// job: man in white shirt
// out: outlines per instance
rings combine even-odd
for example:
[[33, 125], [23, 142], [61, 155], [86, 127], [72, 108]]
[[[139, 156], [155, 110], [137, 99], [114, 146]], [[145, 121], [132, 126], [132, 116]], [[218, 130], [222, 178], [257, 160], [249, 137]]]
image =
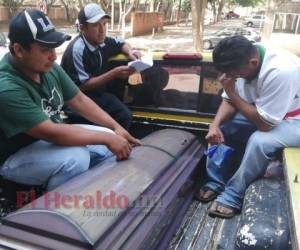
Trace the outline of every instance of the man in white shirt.
[[244, 195], [247, 188], [253, 181], [264, 175], [268, 164], [276, 152], [286, 147], [300, 147], [300, 58], [286, 51], [278, 51], [266, 50], [262, 46], [254, 45], [241, 35], [223, 39], [213, 51], [213, 61], [216, 68], [224, 74], [219, 78], [224, 90], [222, 102], [206, 136], [207, 141], [211, 144], [219, 144], [223, 143], [236, 149], [233, 157], [238, 164], [233, 165], [231, 159], [227, 159], [220, 167], [213, 167], [212, 161], [208, 161], [207, 171], [209, 180], [200, 190], [196, 196], [200, 201], [207, 202], [216, 198], [207, 212], [211, 215], [227, 218], [234, 216], [241, 208]]

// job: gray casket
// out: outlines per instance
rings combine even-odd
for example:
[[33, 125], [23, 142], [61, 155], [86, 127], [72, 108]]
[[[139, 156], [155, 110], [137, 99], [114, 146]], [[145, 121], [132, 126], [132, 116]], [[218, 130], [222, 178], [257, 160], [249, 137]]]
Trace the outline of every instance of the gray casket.
[[[150, 246], [154, 236], [161, 245], [166, 244], [171, 235], [166, 228], [170, 229], [175, 222], [187, 201], [191, 199], [191, 194], [178, 202], [178, 194], [195, 169], [203, 155], [204, 148], [193, 134], [185, 131], [170, 129], [153, 132], [142, 140], [142, 145], [133, 149], [130, 159], [117, 162], [114, 157], [78, 176], [56, 189], [46, 194], [3, 219], [0, 229], [0, 245], [15, 246], [29, 246], [38, 248], [43, 247], [55, 249], [116, 249], [120, 248], [135, 249], [141, 247], [146, 248]], [[159, 227], [168, 213], [173, 219], [164, 227]]]

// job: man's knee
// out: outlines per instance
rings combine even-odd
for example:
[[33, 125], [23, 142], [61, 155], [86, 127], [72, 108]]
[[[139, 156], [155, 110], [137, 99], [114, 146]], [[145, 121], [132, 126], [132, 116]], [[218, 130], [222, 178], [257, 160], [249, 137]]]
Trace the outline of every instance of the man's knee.
[[64, 153], [64, 156], [59, 165], [57, 165], [55, 170], [51, 175], [48, 181], [47, 186], [47, 190], [49, 191], [63, 184], [72, 178], [88, 170], [90, 162], [90, 154], [87, 148], [85, 147], [71, 147], [67, 148], [67, 146], [62, 153]]
[[273, 151], [273, 146], [274, 142], [271, 136], [266, 132], [257, 131], [251, 135], [248, 141], [247, 147], [249, 147], [257, 152], [261, 152], [267, 155], [268, 154]]
[[88, 170], [90, 162], [90, 155], [89, 150], [85, 147], [69, 147], [71, 148], [67, 150], [66, 155], [63, 171], [64, 172], [69, 172], [75, 174], [79, 174]]
[[256, 131], [256, 127], [242, 116], [239, 113], [221, 127], [221, 131], [223, 132], [225, 139], [225, 143], [226, 141], [233, 142], [246, 143], [250, 136]]

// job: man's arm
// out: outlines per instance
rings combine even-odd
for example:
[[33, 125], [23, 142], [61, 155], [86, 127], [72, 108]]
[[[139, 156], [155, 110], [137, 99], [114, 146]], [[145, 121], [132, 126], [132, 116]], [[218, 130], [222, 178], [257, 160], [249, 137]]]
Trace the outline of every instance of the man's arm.
[[88, 97], [80, 91], [79, 91], [76, 96], [67, 102], [67, 105], [77, 112], [85, 118], [93, 123], [101, 125], [111, 129], [115, 131], [115, 133], [123, 137], [127, 140], [132, 144], [136, 145], [140, 145], [140, 141], [133, 137], [111, 117], [104, 111], [94, 102]]
[[272, 129], [272, 126], [264, 121], [257, 111], [256, 107], [252, 104], [250, 104], [245, 101], [236, 93], [235, 88], [235, 79], [229, 78], [224, 78], [220, 81], [226, 93], [230, 99], [233, 105], [250, 121], [256, 126], [258, 130], [263, 131], [268, 131]]
[[[135, 70], [134, 69], [127, 66], [119, 66], [101, 75], [96, 77], [92, 77], [81, 85], [80, 88], [83, 92], [90, 91], [96, 89], [117, 78], [124, 79], [128, 78], [131, 74], [133, 74]], [[124, 53], [129, 59], [134, 60], [141, 58], [141, 54], [140, 52], [136, 50], [132, 50], [129, 44], [125, 43], [124, 43], [121, 48], [122, 53]]]
[[125, 43], [124, 43], [121, 49], [122, 53], [123, 53], [128, 56], [128, 58], [132, 60], [136, 60], [141, 58], [141, 52], [140, 52], [136, 50], [132, 50], [132, 49], [129, 44]]
[[105, 132], [101, 132], [90, 130], [77, 126], [66, 124], [56, 124], [49, 119], [34, 126], [26, 131], [27, 134], [35, 138], [40, 139], [60, 145], [77, 146], [94, 145], [101, 144], [105, 145], [116, 155], [118, 160], [120, 160], [128, 158], [132, 149], [130, 143], [124, 138], [118, 135], [113, 134]]
[[212, 126], [218, 126], [218, 127], [223, 124], [223, 123], [227, 121], [235, 114], [236, 110], [236, 109], [229, 101], [225, 100], [224, 99], [219, 107], [215, 117], [211, 125]]
[[230, 98], [232, 102], [246, 118], [250, 121], [256, 126], [258, 130], [263, 131], [268, 131], [272, 129], [272, 126], [264, 121], [257, 111], [256, 107], [253, 105], [246, 102], [236, 93], [231, 93], [227, 95], [230, 97]]
[[210, 124], [208, 134], [206, 135], [206, 139], [209, 143], [214, 144], [224, 143], [224, 138], [223, 134], [220, 129], [220, 126], [234, 115], [236, 111], [235, 107], [232, 104], [225, 100], [223, 100], [212, 123]]
[[81, 91], [85, 92], [97, 89], [98, 88], [115, 79], [120, 78], [125, 78], [129, 77], [133, 72], [134, 74], [134, 69], [131, 68], [127, 66], [120, 66], [115, 68], [105, 73], [95, 77], [92, 77], [88, 80], [82, 84], [80, 86]]

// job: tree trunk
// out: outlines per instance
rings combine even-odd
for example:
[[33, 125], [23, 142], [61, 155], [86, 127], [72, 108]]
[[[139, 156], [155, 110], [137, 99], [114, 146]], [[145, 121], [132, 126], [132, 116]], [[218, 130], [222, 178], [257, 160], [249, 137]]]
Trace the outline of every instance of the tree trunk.
[[121, 1], [120, 4], [120, 13], [123, 13], [120, 16], [120, 20], [119, 24], [121, 24], [121, 29], [122, 37], [125, 38], [125, 34], [126, 32], [125, 28], [126, 24], [126, 18], [131, 12], [138, 1], [139, 0], [136, 0], [130, 3], [130, 0], [129, 3], [130, 4], [129, 6], [127, 10], [126, 11], [126, 7], [127, 1], [124, 1], [124, 6], [122, 7]]
[[150, 2], [150, 12], [154, 12], [155, 6], [155, 2], [156, 1], [152, 0]]
[[115, 9], [114, 0], [111, 0], [111, 28], [112, 32], [114, 29], [114, 25], [115, 13]]
[[221, 21], [222, 17], [222, 12], [225, 4], [225, 0], [220, 0], [218, 8], [216, 21], [219, 22]]
[[70, 22], [70, 16], [68, 3], [63, 0], [61, 0], [61, 2], [63, 5], [65, 9], [66, 17], [67, 21]]
[[119, 20], [118, 25], [118, 31], [120, 31], [122, 26], [122, 21], [124, 13], [122, 3], [122, 1], [119, 1], [119, 18], [118, 22]]
[[[262, 34], [262, 42], [267, 42], [270, 38], [272, 33], [274, 18], [274, 12], [276, 1], [272, 0], [268, 0], [267, 6], [267, 10], [265, 14], [265, 21]], [[280, 5], [279, 2], [278, 4]]]
[[168, 3], [167, 1], [166, 6], [164, 4], [163, 9], [164, 19], [167, 20], [171, 19], [170, 18], [170, 9], [171, 5], [169, 1]]
[[124, 13], [122, 23], [122, 37], [125, 38], [126, 34], [126, 29], [125, 31], [126, 23], [126, 17], [130, 14], [132, 10], [135, 5], [135, 1], [131, 3], [127, 11], [126, 11], [125, 7], [126, 8], [124, 5]]
[[156, 12], [159, 12], [160, 8], [160, 7], [162, 4], [162, 2], [160, 0], [156, 6]]
[[213, 22], [214, 24], [217, 20], [217, 12], [216, 1], [212, 1], [211, 3], [213, 14]]
[[181, 0], [179, 0], [179, 3], [177, 13], [177, 23], [176, 21], [177, 25], [178, 26], [179, 26], [180, 20], [181, 5]]
[[174, 21], [176, 13], [176, 7], [174, 6], [172, 6], [171, 14], [170, 21]]
[[203, 22], [203, 18], [205, 15], [205, 10], [207, 2], [207, 0], [192, 0], [192, 24], [193, 34], [193, 38], [195, 49], [197, 52], [201, 52], [203, 47], [203, 33], [204, 27]]
[[78, 4], [78, 8], [79, 10], [83, 8], [84, 4], [83, 6], [82, 0], [78, 0], [77, 2]]
[[143, 6], [143, 11], [146, 12], [147, 10], [147, 6], [148, 0], [145, 0]]

